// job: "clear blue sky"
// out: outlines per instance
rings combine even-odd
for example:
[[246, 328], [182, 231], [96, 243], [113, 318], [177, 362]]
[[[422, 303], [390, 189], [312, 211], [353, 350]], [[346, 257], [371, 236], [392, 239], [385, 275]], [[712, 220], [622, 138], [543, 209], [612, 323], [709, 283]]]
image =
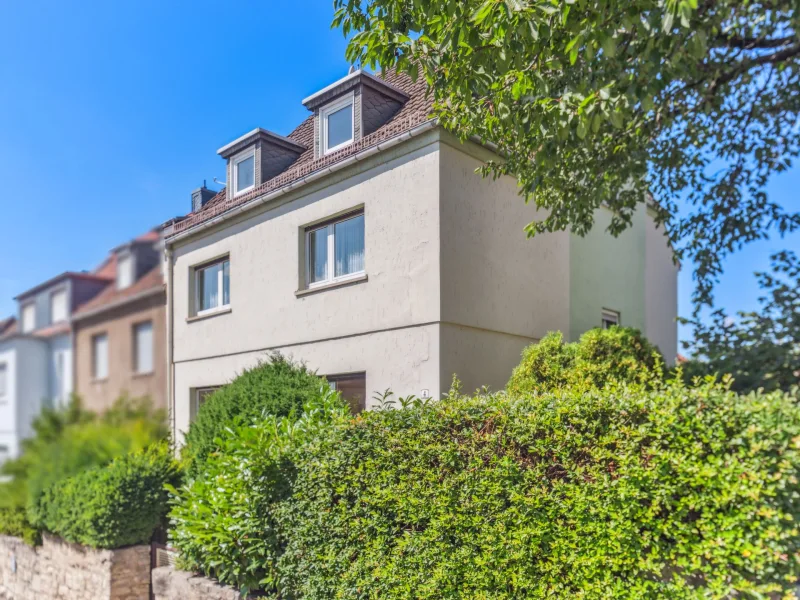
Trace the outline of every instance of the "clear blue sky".
[[[342, 33], [331, 30], [332, 0], [230, 2], [141, 0], [137, 2], [35, 1], [0, 3], [3, 34], [0, 38], [0, 179], [5, 190], [0, 209], [0, 317], [15, 312], [14, 295], [63, 271], [94, 268], [109, 249], [167, 219], [188, 212], [191, 190], [215, 176], [224, 180], [224, 164], [215, 150], [258, 125], [285, 135], [308, 114], [299, 100], [347, 73]], [[751, 272], [766, 268], [771, 250], [788, 246], [800, 251], [800, 236], [756, 244], [727, 261], [725, 278], [718, 291], [719, 304], [733, 310], [755, 308], [758, 292]], [[797, 210], [800, 170], [796, 169], [776, 180], [770, 189], [776, 199]], [[681, 315], [690, 313], [691, 270], [687, 264], [681, 276]]]

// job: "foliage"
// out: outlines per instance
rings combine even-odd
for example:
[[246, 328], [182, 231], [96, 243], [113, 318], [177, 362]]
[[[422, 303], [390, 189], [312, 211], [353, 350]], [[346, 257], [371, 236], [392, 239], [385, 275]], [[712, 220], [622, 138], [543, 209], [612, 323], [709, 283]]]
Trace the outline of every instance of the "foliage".
[[[106, 464], [116, 457], [141, 448], [167, 437], [166, 419], [163, 411], [154, 410], [147, 400], [118, 399], [109, 411], [100, 416], [82, 408], [80, 401], [76, 396], [66, 408], [59, 410], [45, 409], [33, 423], [34, 436], [22, 442], [22, 452], [19, 458], [5, 462], [1, 470], [10, 480], [0, 485], [0, 533], [17, 534], [20, 515], [27, 510], [36, 511], [43, 491], [61, 480], [91, 467]], [[26, 527], [36, 528], [27, 522]]]
[[245, 371], [232, 382], [211, 395], [202, 406], [186, 434], [184, 452], [190, 474], [196, 475], [209, 454], [217, 448], [217, 440], [224, 430], [238, 418], [243, 422], [249, 422], [265, 413], [280, 416], [295, 416], [305, 403], [319, 392], [322, 380], [302, 365], [298, 365], [276, 353], [268, 360], [251, 369]]
[[144, 450], [117, 457], [108, 464], [87, 469], [74, 476], [59, 481], [45, 490], [34, 512], [34, 523], [66, 540], [98, 548], [115, 548], [149, 542], [155, 529], [163, 523], [166, 516], [168, 495], [165, 485], [178, 483], [179, 471], [168, 444], [162, 442]]
[[284, 597], [327, 598], [510, 598], [681, 599], [759, 597], [781, 591], [788, 595], [800, 574], [798, 518], [800, 514], [800, 408], [781, 394], [738, 396], [719, 385], [706, 384], [689, 390], [676, 381], [653, 388], [613, 386], [585, 391], [569, 388], [553, 393], [515, 398], [506, 394], [465, 398], [453, 395], [440, 402], [362, 414], [356, 419], [322, 431], [295, 454], [291, 499], [275, 508], [278, 529], [288, 535], [278, 569], [285, 579]]
[[657, 351], [637, 329], [614, 326], [608, 329], [592, 329], [583, 334], [578, 342], [564, 344], [561, 332], [550, 333], [539, 342], [525, 348], [521, 362], [514, 370], [507, 387], [509, 393], [516, 394], [536, 392], [542, 393], [570, 386], [586, 387], [591, 386], [602, 388], [612, 381], [632, 382], [645, 380], [657, 376], [661, 359]]
[[291, 492], [291, 482], [294, 474], [290, 456], [317, 431], [349, 416], [349, 410], [338, 394], [326, 387], [307, 400], [299, 417], [294, 412], [287, 416], [270, 415], [248, 422], [240, 419], [222, 439], [220, 451], [209, 456], [200, 475], [187, 481], [179, 490], [173, 489], [170, 538], [171, 544], [179, 550], [183, 568], [198, 570], [245, 590], [260, 588], [275, 590], [281, 583], [275, 566], [282, 550], [281, 536], [273, 513], [275, 505], [285, 500]]
[[683, 366], [685, 376], [690, 380], [694, 377], [712, 374], [730, 374], [733, 378], [733, 389], [744, 393], [761, 388], [767, 391], [778, 390], [788, 391], [800, 381], [800, 264], [793, 253], [784, 252], [772, 255], [773, 273], [755, 273], [764, 294], [759, 300], [761, 307], [757, 312], [739, 312], [737, 320], [732, 319], [722, 310], [714, 311], [710, 325], [697, 319], [687, 322], [693, 325], [694, 333], [692, 342], [684, 344], [694, 357]]
[[569, 228], [582, 235], [592, 227], [596, 210], [605, 205], [613, 211], [609, 232], [616, 235], [631, 224], [634, 211], [655, 196], [659, 223], [664, 223], [678, 253], [696, 263], [697, 301], [708, 302], [725, 256], [743, 244], [777, 231], [782, 234], [800, 227], [800, 214], [789, 212], [767, 197], [766, 185], [771, 175], [788, 169], [800, 146], [800, 130], [796, 126], [800, 104], [800, 43], [797, 5], [793, 0], [666, 0], [567, 0], [334, 0], [335, 22], [349, 38], [348, 60], [425, 76], [435, 101], [434, 110], [442, 125], [464, 139], [475, 136], [496, 145], [503, 159], [486, 164], [483, 174], [516, 176], [526, 200], [547, 211], [526, 227], [529, 235]]
[[14, 536], [22, 539], [28, 544], [32, 546], [38, 545], [41, 541], [41, 532], [29, 523], [24, 507], [16, 506], [2, 506], [0, 509], [0, 535]]

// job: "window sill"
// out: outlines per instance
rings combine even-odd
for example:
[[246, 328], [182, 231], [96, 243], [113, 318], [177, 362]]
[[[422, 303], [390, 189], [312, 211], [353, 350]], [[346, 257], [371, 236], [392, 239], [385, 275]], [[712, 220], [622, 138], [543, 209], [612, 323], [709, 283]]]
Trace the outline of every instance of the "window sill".
[[333, 289], [362, 283], [368, 281], [367, 273], [362, 275], [349, 279], [332, 282], [327, 284], [314, 287], [297, 290], [295, 294], [298, 298]]
[[214, 310], [186, 318], [186, 322], [190, 323], [225, 314], [231, 313], [233, 309], [229, 306]]
[[92, 378], [91, 381], [92, 384], [104, 384], [108, 382], [108, 377], [104, 377], [106, 378]]
[[138, 379], [151, 377], [154, 375], [154, 371], [150, 371], [146, 372], [134, 372], [132, 376], [134, 379]]

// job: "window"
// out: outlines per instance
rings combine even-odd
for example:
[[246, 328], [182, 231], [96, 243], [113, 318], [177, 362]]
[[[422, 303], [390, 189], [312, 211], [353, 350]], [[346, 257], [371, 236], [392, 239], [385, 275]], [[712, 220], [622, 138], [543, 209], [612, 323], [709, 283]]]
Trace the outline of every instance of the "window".
[[608, 329], [613, 326], [620, 324], [620, 313], [616, 311], [605, 309], [603, 309], [602, 314], [602, 329]]
[[233, 159], [232, 164], [233, 188], [236, 195], [243, 193], [255, 187], [255, 150], [251, 149], [247, 153]]
[[345, 146], [353, 141], [354, 137], [353, 114], [353, 96], [351, 95], [320, 110], [323, 155], [335, 151]]
[[307, 272], [307, 285], [312, 288], [324, 284], [351, 279], [363, 274], [365, 270], [365, 250], [364, 213], [345, 217], [340, 220], [314, 228], [309, 228], [306, 232], [306, 250], [308, 259]]
[[51, 323], [59, 323], [67, 320], [68, 317], [67, 296], [66, 290], [58, 290], [60, 291], [53, 292], [50, 297]]
[[132, 285], [134, 277], [133, 268], [133, 257], [129, 254], [118, 256], [117, 267], [117, 285], [118, 289], [124, 289]]
[[55, 352], [54, 357], [55, 381], [55, 398], [59, 405], [66, 400], [68, 395], [66, 375], [67, 367], [67, 356], [66, 351], [63, 350]]
[[366, 373], [353, 373], [351, 374], [326, 376], [326, 378], [332, 388], [340, 392], [342, 398], [347, 401], [354, 413], [360, 412], [366, 409]]
[[108, 338], [107, 334], [99, 334], [92, 337], [92, 347], [93, 351], [92, 356], [93, 378], [97, 380], [103, 380], [108, 378]]
[[7, 394], [8, 378], [8, 369], [6, 364], [2, 363], [0, 366], [0, 401], [4, 400]]
[[195, 269], [195, 291], [196, 311], [198, 315], [221, 309], [230, 305], [230, 260], [226, 258]]
[[36, 328], [36, 308], [34, 303], [30, 303], [22, 307], [22, 332], [25, 333], [32, 331]]
[[207, 386], [209, 387], [197, 388], [194, 391], [192, 401], [192, 419], [196, 417], [200, 408], [211, 395], [218, 390], [222, 386]]
[[134, 325], [133, 332], [133, 358], [134, 362], [133, 367], [135, 373], [140, 374], [147, 374], [153, 372], [153, 331], [152, 322], [145, 322]]

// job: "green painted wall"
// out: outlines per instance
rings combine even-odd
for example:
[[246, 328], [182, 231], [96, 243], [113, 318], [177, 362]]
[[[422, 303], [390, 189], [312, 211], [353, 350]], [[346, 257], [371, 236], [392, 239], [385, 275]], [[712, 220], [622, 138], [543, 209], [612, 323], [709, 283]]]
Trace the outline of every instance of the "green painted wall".
[[597, 214], [593, 230], [585, 237], [571, 235], [570, 248], [570, 339], [575, 340], [585, 331], [601, 325], [601, 316], [603, 308], [620, 312], [621, 325], [635, 327], [645, 331], [645, 312], [646, 210], [638, 211], [633, 220], [633, 226], [616, 238], [610, 235], [606, 230], [611, 218], [611, 211], [602, 208]]

